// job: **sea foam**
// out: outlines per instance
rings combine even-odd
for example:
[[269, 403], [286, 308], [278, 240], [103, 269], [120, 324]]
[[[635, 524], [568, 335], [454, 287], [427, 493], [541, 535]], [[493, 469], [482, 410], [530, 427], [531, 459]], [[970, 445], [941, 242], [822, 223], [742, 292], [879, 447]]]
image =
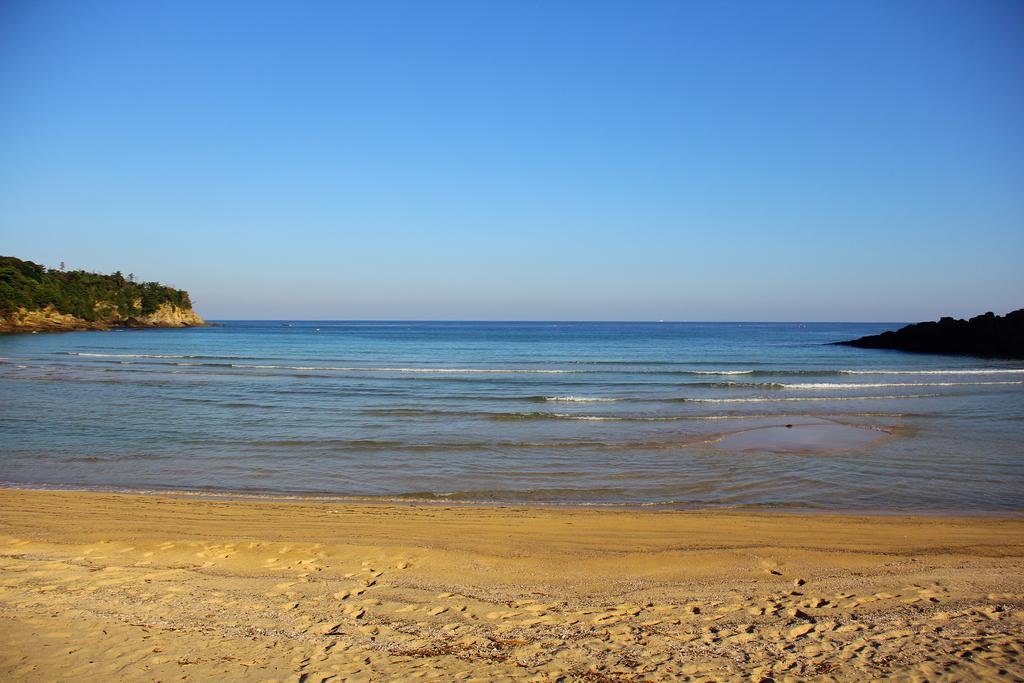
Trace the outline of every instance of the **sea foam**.
[[1012, 369], [978, 368], [976, 369], [946, 369], [924, 370], [839, 370], [839, 374], [860, 375], [973, 375], [996, 374], [1024, 374], [1024, 369]]
[[942, 387], [965, 386], [1010, 385], [1022, 385], [1024, 381], [982, 381], [980, 382], [907, 382], [885, 383], [804, 383], [784, 384], [780, 385], [787, 389], [851, 389], [874, 388], [905, 387]]
[[613, 402], [618, 399], [612, 398], [594, 397], [574, 396], [570, 395], [568, 396], [555, 396], [545, 397], [545, 401], [556, 402], [579, 402], [583, 403], [600, 402]]

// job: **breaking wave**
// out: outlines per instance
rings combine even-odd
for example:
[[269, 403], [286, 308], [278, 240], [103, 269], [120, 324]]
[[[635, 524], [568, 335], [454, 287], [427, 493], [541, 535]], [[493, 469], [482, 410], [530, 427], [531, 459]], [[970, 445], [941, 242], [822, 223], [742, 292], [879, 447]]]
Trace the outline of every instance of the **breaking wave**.
[[784, 384], [780, 386], [787, 389], [852, 389], [875, 388], [904, 387], [943, 387], [966, 386], [1011, 385], [1022, 385], [1024, 381], [983, 381], [981, 382], [928, 382], [880, 383], [806, 383]]
[[251, 364], [233, 364], [232, 367], [246, 369], [272, 369], [310, 371], [403, 373], [446, 374], [571, 374], [579, 372], [575, 370], [553, 369], [486, 368], [440, 368], [406, 367], [320, 366], [260, 365]]
[[593, 397], [577, 396], [569, 395], [567, 396], [552, 396], [544, 397], [544, 400], [550, 402], [574, 402], [581, 403], [604, 402], [614, 402], [619, 400], [615, 398]]

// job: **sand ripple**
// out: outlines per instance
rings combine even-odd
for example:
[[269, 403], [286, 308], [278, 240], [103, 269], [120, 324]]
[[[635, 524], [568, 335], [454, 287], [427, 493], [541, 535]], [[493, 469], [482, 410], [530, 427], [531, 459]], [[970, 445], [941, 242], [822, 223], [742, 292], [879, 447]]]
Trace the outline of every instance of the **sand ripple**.
[[205, 501], [103, 494], [3, 491], [0, 497], [0, 677], [6, 680], [409, 680], [577, 680], [600, 681], [762, 678], [860, 680], [896, 676], [908, 679], [1024, 677], [1022, 521], [512, 509]]

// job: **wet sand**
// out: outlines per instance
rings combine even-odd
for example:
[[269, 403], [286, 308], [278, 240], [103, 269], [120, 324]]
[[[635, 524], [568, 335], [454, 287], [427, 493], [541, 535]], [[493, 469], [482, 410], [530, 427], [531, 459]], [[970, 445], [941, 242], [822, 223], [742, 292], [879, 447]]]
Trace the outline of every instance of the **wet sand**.
[[842, 423], [822, 421], [816, 424], [783, 424], [752, 428], [728, 433], [714, 442], [715, 447], [725, 450], [742, 452], [819, 453], [850, 450], [864, 447], [889, 436], [889, 432], [880, 427], [847, 425]]
[[500, 680], [504, 679], [614, 681], [689, 679], [860, 680], [1023, 679], [1024, 669], [1024, 519], [642, 511], [221, 500], [101, 493], [0, 490], [0, 680]]

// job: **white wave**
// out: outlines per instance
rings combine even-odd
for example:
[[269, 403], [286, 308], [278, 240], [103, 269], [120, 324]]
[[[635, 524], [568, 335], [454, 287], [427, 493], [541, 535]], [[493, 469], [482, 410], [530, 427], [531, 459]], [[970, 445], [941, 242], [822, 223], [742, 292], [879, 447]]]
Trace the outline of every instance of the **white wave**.
[[691, 374], [700, 375], [746, 375], [753, 374], [754, 370], [717, 370], [715, 371], [690, 371]]
[[912, 394], [907, 395], [864, 396], [794, 397], [762, 398], [734, 398], [712, 399], [686, 399], [690, 402], [709, 403], [758, 403], [781, 402], [824, 401], [867, 400], [879, 400], [925, 398], [937, 396], [939, 394]]
[[545, 397], [545, 401], [556, 402], [581, 402], [585, 403], [594, 402], [615, 402], [617, 399], [612, 398], [588, 397], [568, 395], [570, 396], [557, 396]]
[[100, 353], [72, 352], [66, 352], [70, 355], [88, 357], [117, 358], [150, 358], [181, 359], [188, 358], [191, 356], [153, 354], [122, 354]]
[[976, 369], [948, 369], [926, 370], [840, 370], [840, 374], [861, 375], [974, 375], [997, 374], [1024, 374], [1024, 368], [1020, 369], [993, 369], [980, 368]]
[[447, 374], [561, 374], [578, 372], [573, 370], [549, 369], [508, 369], [486, 368], [428, 368], [406, 367], [356, 367], [310, 366], [268, 365], [244, 364], [232, 364], [231, 367], [246, 369], [271, 369], [313, 371], [358, 372], [420, 373]]
[[656, 416], [635, 416], [631, 415], [621, 416], [604, 416], [582, 415], [567, 413], [550, 413], [551, 416], [561, 419], [583, 421], [650, 422], [666, 422], [720, 420], [741, 420], [774, 418], [779, 416], [769, 414], [761, 415], [757, 414], [751, 415], [678, 415]]
[[611, 416], [600, 416], [578, 415], [559, 413], [552, 413], [552, 415], [558, 418], [583, 421], [624, 421], [626, 418]]
[[780, 385], [787, 389], [851, 389], [874, 388], [905, 387], [941, 387], [964, 386], [1011, 385], [1022, 385], [1024, 381], [983, 381], [981, 382], [921, 382], [883, 383], [806, 383], [786, 384]]

